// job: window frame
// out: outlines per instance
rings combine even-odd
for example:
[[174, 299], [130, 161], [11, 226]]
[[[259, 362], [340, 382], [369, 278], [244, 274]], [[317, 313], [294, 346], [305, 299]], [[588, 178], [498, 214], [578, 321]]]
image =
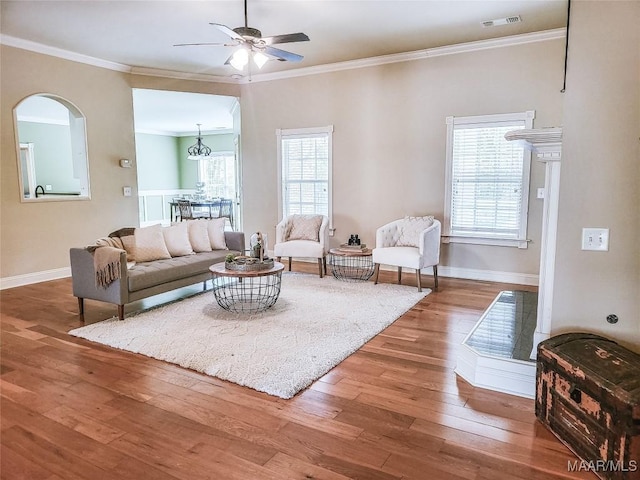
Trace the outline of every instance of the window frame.
[[527, 232], [528, 224], [528, 211], [530, 187], [531, 151], [523, 148], [523, 169], [521, 186], [522, 190], [518, 237], [516, 239], [497, 236], [488, 236], [469, 234], [451, 234], [453, 182], [453, 147], [454, 131], [456, 126], [475, 125], [482, 125], [489, 126], [498, 124], [522, 122], [524, 130], [533, 128], [533, 121], [535, 117], [535, 110], [503, 114], [495, 114], [472, 116], [450, 116], [446, 117], [447, 130], [446, 145], [445, 201], [443, 229], [443, 243], [456, 243], [486, 245], [517, 247], [525, 250], [528, 246]]
[[303, 138], [326, 135], [328, 144], [327, 195], [327, 206], [330, 232], [333, 230], [333, 218], [332, 171], [332, 138], [334, 129], [332, 125], [321, 127], [316, 127], [289, 129], [276, 129], [277, 145], [277, 158], [278, 180], [278, 197], [279, 221], [287, 215], [285, 199], [286, 180], [284, 176], [284, 161], [282, 149], [282, 140], [289, 138]]

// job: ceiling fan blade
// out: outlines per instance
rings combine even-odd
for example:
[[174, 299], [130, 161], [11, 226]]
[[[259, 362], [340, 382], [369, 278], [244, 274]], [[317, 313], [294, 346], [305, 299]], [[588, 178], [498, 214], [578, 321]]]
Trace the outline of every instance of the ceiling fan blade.
[[262, 38], [262, 41], [267, 45], [279, 44], [296, 42], [309, 41], [309, 37], [305, 34], [300, 32], [299, 33], [287, 34], [268, 37]]
[[243, 37], [234, 31], [230, 28], [224, 25], [213, 23], [209, 24], [215, 27], [233, 39], [238, 40], [243, 40]]
[[301, 61], [304, 57], [300, 55], [265, 45], [264, 50], [265, 53], [274, 57], [281, 61], [286, 61], [297, 62]]

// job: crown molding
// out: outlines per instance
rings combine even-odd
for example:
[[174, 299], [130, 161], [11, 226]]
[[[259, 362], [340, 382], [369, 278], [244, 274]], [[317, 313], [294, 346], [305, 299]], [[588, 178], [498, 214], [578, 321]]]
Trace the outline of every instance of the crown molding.
[[[198, 131], [180, 132], [164, 130], [148, 129], [135, 129], [135, 133], [161, 136], [180, 137], [194, 137], [198, 136]], [[222, 128], [215, 130], [204, 130], [200, 132], [203, 137], [207, 136], [228, 134], [233, 133], [233, 129], [229, 128]]]
[[0, 44], [6, 45], [104, 68], [144, 76], [150, 76], [183, 80], [193, 80], [220, 83], [237, 84], [245, 84], [306, 76], [381, 65], [425, 59], [429, 58], [526, 44], [566, 38], [566, 28], [556, 29], [464, 43], [403, 53], [386, 55], [295, 69], [278, 72], [252, 75], [251, 78], [236, 75], [228, 76], [223, 76], [130, 66], [96, 58], [81, 54], [10, 36], [0, 34]]
[[0, 34], [0, 44], [60, 58], [76, 62], [90, 65], [126, 73], [130, 73], [132, 69], [130, 66], [97, 58], [58, 48], [49, 46], [43, 44], [6, 35]]
[[183, 72], [142, 67], [131, 67], [130, 72], [135, 75], [150, 76], [183, 80], [192, 80], [212, 82], [220, 83], [239, 84], [238, 79], [231, 76], [220, 76], [207, 74]]
[[483, 40], [403, 53], [386, 55], [356, 60], [340, 62], [271, 73], [253, 75], [251, 78], [243, 77], [238, 83], [247, 84], [257, 82], [275, 80], [328, 73], [352, 69], [363, 68], [388, 64], [426, 59], [441, 56], [473, 52], [482, 50], [506, 47], [566, 38], [566, 28], [559, 28], [545, 31], [509, 36], [496, 39]]

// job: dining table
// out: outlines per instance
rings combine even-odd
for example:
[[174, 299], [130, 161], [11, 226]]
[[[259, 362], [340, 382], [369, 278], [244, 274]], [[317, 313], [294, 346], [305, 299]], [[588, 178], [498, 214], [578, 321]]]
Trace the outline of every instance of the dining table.
[[[189, 200], [192, 208], [203, 208], [208, 209], [209, 218], [214, 218], [214, 212], [217, 210], [219, 213], [222, 198], [215, 198], [213, 199]], [[169, 202], [171, 214], [171, 222], [177, 221], [179, 214], [177, 199], [175, 199]]]

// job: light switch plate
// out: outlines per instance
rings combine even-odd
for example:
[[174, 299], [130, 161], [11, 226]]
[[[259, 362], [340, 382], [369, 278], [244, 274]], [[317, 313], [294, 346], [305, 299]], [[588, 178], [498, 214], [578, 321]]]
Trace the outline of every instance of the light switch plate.
[[582, 228], [582, 250], [601, 251], [608, 251], [609, 239], [609, 229], [601, 228]]
[[545, 189], [543, 188], [537, 188], [537, 199], [544, 199], [545, 197]]

